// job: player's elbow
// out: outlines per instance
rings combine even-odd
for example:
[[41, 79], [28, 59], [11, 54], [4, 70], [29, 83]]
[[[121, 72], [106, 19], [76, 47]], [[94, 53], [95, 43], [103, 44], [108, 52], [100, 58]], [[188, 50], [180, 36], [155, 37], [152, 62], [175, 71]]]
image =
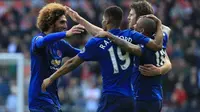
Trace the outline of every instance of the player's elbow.
[[167, 69], [165, 74], [169, 72], [170, 70], [171, 72], [172, 66], [172, 65], [169, 59], [167, 59], [165, 63], [167, 64], [164, 64], [168, 67], [166, 67]]
[[172, 68], [172, 65], [170, 61], [168, 61], [169, 72]]
[[76, 56], [74, 57], [69, 60], [68, 60], [67, 64], [69, 65], [67, 65], [69, 70], [71, 70], [69, 71], [73, 70], [80, 65], [83, 61], [84, 60], [79, 59], [78, 56]]
[[169, 37], [171, 33], [171, 28], [170, 28], [167, 26], [163, 25], [163, 29], [162, 27], [163, 32], [166, 32], [168, 36]]
[[140, 48], [139, 47], [137, 48], [133, 47], [135, 48], [133, 48], [129, 51], [132, 51], [130, 53], [137, 56], [141, 56], [142, 54], [142, 52]]
[[158, 51], [162, 49], [162, 43], [158, 44], [159, 43], [155, 42], [155, 40], [151, 41], [145, 45], [147, 46], [147, 47], [154, 51]]
[[154, 51], [158, 51], [162, 49], [162, 45], [161, 44], [159, 45], [155, 44], [155, 47], [153, 49]]
[[141, 56], [142, 54], [141, 48], [139, 46], [128, 43], [127, 42], [127, 47], [125, 47], [123, 48], [128, 50], [127, 51], [131, 54], [138, 56]]
[[157, 50], [161, 50], [163, 46], [162, 45], [162, 44], [158, 45], [157, 46]]

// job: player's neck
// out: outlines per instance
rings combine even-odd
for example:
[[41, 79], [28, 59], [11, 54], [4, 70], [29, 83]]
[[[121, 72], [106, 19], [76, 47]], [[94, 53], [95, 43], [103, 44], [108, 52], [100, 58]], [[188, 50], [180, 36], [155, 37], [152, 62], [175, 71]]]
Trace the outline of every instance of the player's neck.
[[44, 32], [46, 35], [53, 32], [52, 31], [50, 28], [49, 30]]

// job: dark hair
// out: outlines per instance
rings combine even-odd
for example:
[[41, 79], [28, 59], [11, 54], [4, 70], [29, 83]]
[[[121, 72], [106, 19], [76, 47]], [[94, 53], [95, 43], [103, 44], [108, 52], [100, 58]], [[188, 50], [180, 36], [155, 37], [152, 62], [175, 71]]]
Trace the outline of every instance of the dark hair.
[[122, 20], [123, 14], [123, 12], [121, 8], [117, 6], [111, 6], [107, 8], [106, 8], [104, 12], [104, 15], [110, 19], [111, 21], [110, 20], [111, 24], [112, 24], [118, 27], [119, 26], [120, 26]]
[[49, 29], [50, 25], [54, 24], [61, 16], [66, 14], [66, 12], [65, 8], [62, 4], [56, 3], [52, 3], [48, 4], [45, 6], [40, 10], [39, 15], [37, 19], [37, 27], [43, 32], [47, 31]]
[[135, 10], [136, 14], [136, 19], [137, 19], [141, 16], [149, 14], [153, 14], [153, 8], [150, 3], [144, 0], [142, 1], [133, 2], [130, 7], [130, 8]]
[[149, 35], [147, 36], [153, 36], [151, 35], [155, 34], [156, 30], [157, 30], [157, 26], [155, 21], [153, 19], [145, 17], [141, 17], [140, 20], [141, 18], [140, 27], [144, 28], [144, 33], [147, 34]]

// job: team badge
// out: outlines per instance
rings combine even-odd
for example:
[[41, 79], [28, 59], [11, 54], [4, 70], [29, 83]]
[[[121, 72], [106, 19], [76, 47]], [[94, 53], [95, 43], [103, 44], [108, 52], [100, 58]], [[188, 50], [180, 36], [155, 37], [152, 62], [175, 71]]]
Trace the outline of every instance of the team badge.
[[55, 66], [59, 66], [61, 63], [61, 61], [59, 60], [53, 60], [52, 59], [51, 64]]

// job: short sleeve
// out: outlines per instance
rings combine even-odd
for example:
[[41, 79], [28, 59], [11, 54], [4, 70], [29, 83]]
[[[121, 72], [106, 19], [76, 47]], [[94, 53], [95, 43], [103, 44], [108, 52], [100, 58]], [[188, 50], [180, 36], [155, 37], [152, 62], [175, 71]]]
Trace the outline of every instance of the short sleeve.
[[165, 31], [163, 34], [163, 48], [166, 48], [167, 47], [168, 37], [167, 33]]
[[134, 31], [130, 31], [130, 35], [132, 39], [132, 41], [133, 43], [146, 45], [150, 40], [150, 38], [145, 36], [142, 34], [133, 30]]
[[143, 52], [144, 54], [145, 49], [144, 45], [141, 44], [139, 45], [143, 55]]
[[91, 39], [87, 42], [85, 46], [82, 50], [78, 55], [82, 60], [87, 61], [97, 61], [97, 56], [98, 58], [97, 54], [98, 56], [98, 51], [97, 47], [96, 42], [93, 37], [92, 39]]

